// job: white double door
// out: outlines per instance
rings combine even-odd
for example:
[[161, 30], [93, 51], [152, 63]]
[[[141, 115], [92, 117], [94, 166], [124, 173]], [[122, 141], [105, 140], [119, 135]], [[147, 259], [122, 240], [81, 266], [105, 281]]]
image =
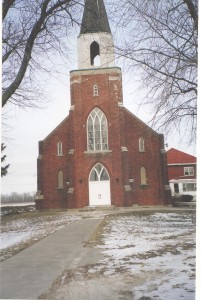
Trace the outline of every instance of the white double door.
[[106, 169], [102, 164], [98, 163], [93, 168], [90, 173], [89, 180], [89, 205], [92, 206], [107, 205], [111, 205], [111, 199], [110, 182], [110, 178], [108, 173]]

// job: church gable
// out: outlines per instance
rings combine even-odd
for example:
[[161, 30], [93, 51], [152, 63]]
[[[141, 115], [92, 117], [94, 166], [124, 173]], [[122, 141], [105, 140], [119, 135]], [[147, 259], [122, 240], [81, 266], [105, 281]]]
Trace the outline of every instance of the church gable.
[[146, 152], [151, 153], [151, 155], [155, 156], [155, 154], [160, 152], [161, 149], [165, 149], [164, 148], [163, 134], [159, 134], [146, 124], [126, 109], [124, 109], [125, 118], [126, 126], [126, 131], [128, 143], [128, 147], [132, 149], [131, 151], [140, 152]]
[[139, 130], [141, 132], [148, 132], [149, 134], [150, 136], [150, 134], [154, 135], [158, 135], [159, 134], [144, 122], [136, 116], [131, 112], [128, 109], [124, 108], [125, 116], [126, 120], [131, 123], [132, 123], [131, 128], [131, 132], [133, 128], [133, 126]]
[[54, 129], [53, 130], [53, 131], [47, 135], [43, 141], [44, 141], [44, 142], [52, 139], [53, 136], [61, 135], [63, 134], [63, 130], [67, 129], [69, 125], [69, 116], [68, 116]]

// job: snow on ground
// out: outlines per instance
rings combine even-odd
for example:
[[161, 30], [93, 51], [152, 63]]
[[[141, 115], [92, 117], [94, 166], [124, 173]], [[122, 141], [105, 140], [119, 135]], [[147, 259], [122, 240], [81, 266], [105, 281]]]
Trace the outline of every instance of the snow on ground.
[[[74, 270], [67, 270], [61, 277], [61, 284], [50, 290], [51, 299], [79, 299], [79, 292], [84, 300], [93, 299], [98, 292], [100, 297], [95, 299], [115, 299], [150, 300], [154, 299], [163, 300], [195, 300], [195, 294], [195, 211], [171, 212], [160, 212], [143, 211], [130, 213], [104, 216], [105, 218], [102, 229], [99, 228], [94, 246], [99, 248], [103, 255], [103, 259], [97, 262], [97, 264], [85, 266]], [[32, 243], [65, 226], [66, 224], [77, 221], [82, 216], [68, 215], [64, 213], [47, 214], [39, 214], [35, 213], [31, 213], [12, 216], [7, 216], [2, 218], [2, 222], [1, 259], [5, 259], [18, 251], [23, 249]], [[62, 280], [66, 275], [66, 281]], [[71, 298], [68, 293], [73, 295]]]
[[66, 215], [65, 213], [47, 214], [49, 213], [44, 214], [31, 213], [27, 214], [22, 214], [4, 217], [2, 218], [1, 223], [1, 228], [0, 251], [0, 261], [11, 256], [11, 255], [28, 246], [34, 242], [62, 228], [66, 225], [70, 223], [74, 222], [80, 219], [80, 217], [71, 215]]
[[134, 299], [138, 299], [144, 296], [162, 300], [169, 299], [173, 300], [182, 299], [191, 300], [195, 299], [195, 228], [194, 215], [185, 212], [183, 213], [157, 213], [146, 215], [139, 214], [127, 215], [112, 219], [105, 228], [102, 237], [102, 245], [97, 246], [103, 251], [105, 257], [102, 263], [106, 266], [105, 273], [106, 276], [114, 276], [119, 272], [132, 274], [139, 279], [144, 277], [139, 286], [133, 286], [132, 292]]
[[20, 202], [14, 203], [9, 203], [3, 202], [5, 203], [1, 203], [1, 207], [10, 207], [19, 206], [17, 207], [22, 206], [35, 206], [35, 202], [22, 202], [18, 203]]

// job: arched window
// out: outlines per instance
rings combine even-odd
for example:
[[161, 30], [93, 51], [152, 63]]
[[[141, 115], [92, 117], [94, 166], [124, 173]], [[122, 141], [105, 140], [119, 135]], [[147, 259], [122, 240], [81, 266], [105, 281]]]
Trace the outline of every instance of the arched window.
[[59, 156], [63, 156], [63, 153], [62, 144], [60, 141], [57, 145], [57, 155]]
[[104, 114], [100, 109], [96, 107], [93, 110], [90, 114], [87, 121], [87, 145], [88, 151], [95, 151], [108, 150], [108, 127], [107, 120]]
[[90, 178], [89, 176], [90, 181], [108, 181], [110, 180], [109, 175], [107, 171], [103, 165], [99, 163], [95, 165], [90, 174]]
[[144, 138], [141, 137], [139, 140], [139, 150], [140, 152], [144, 152], [145, 150], [145, 145]]
[[90, 55], [91, 65], [94, 66], [94, 65], [96, 66], [100, 66], [100, 49], [99, 45], [95, 40], [90, 46]]
[[146, 169], [143, 167], [141, 167], [140, 172], [141, 181], [141, 185], [147, 185], [147, 184]]
[[93, 87], [93, 96], [99, 96], [99, 89], [97, 84], [96, 83]]
[[57, 177], [58, 185], [59, 190], [60, 189], [64, 188], [64, 181], [63, 177], [64, 179], [63, 173], [64, 172], [60, 170], [58, 173], [58, 179]]

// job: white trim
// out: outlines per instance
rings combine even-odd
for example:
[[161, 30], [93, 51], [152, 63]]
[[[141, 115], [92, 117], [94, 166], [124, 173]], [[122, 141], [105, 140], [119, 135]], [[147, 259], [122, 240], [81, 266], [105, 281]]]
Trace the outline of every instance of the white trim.
[[125, 184], [124, 189], [126, 192], [132, 191], [131, 187], [129, 186], [131, 185], [126, 185]]
[[119, 75], [114, 76], [110, 75], [109, 77], [109, 81], [114, 81], [121, 80], [121, 76]]
[[74, 192], [74, 188], [69, 188], [67, 192], [68, 193], [73, 194]]
[[173, 179], [169, 180], [169, 183], [189, 183], [187, 182], [191, 183], [195, 182], [196, 184], [197, 180], [196, 178], [194, 179]]
[[84, 151], [85, 154], [101, 154], [102, 153], [103, 154], [108, 153], [112, 153], [112, 150], [98, 150], [92, 151], [94, 150], [87, 150], [89, 151]]
[[75, 149], [70, 149], [68, 153], [68, 154], [73, 155], [75, 151]]
[[173, 164], [167, 164], [167, 166], [184, 166], [193, 165], [197, 165], [197, 163], [175, 163]]
[[97, 84], [94, 84], [93, 87], [93, 96], [95, 97], [99, 96], [99, 88]]

